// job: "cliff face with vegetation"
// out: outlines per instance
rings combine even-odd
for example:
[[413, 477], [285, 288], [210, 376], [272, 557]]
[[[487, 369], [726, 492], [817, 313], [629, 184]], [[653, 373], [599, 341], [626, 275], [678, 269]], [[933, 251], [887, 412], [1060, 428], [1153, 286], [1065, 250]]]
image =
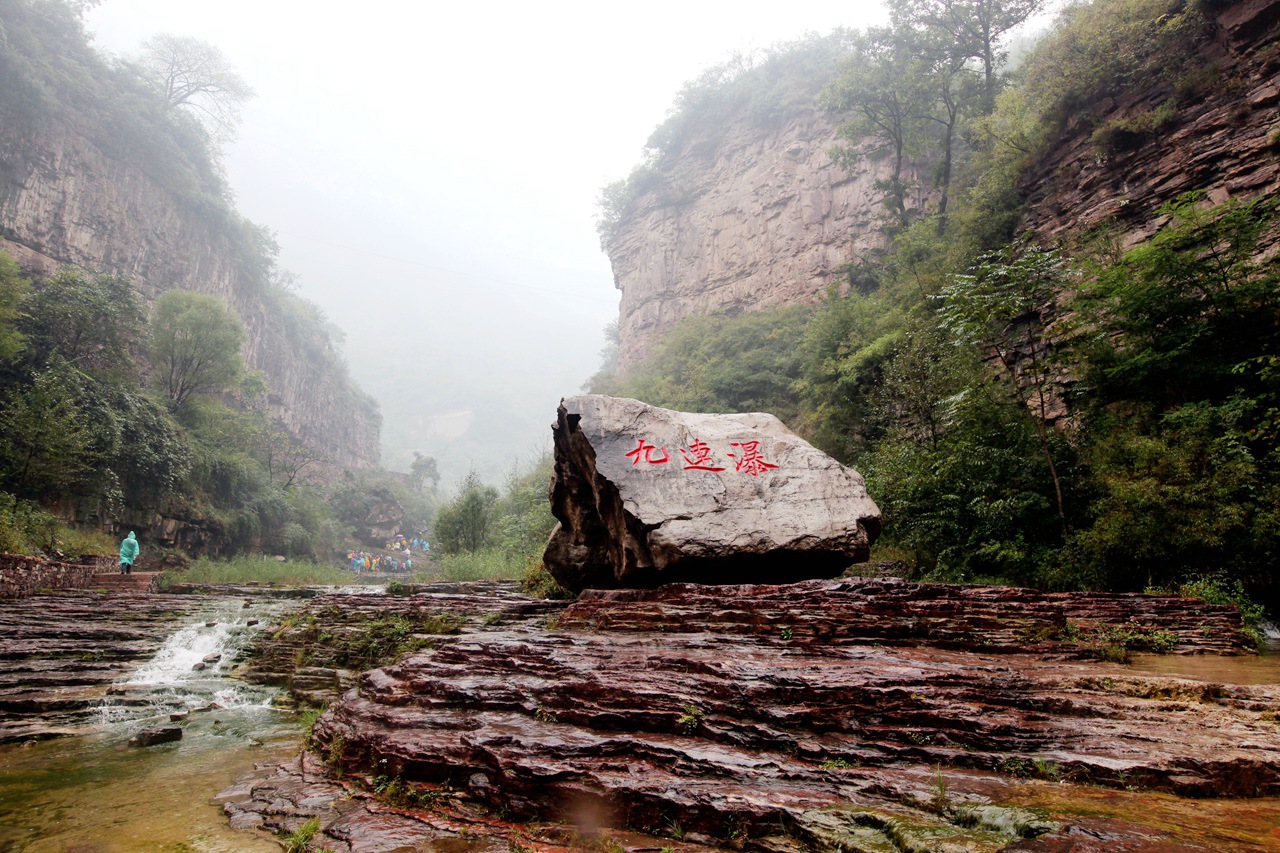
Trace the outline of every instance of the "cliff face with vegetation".
[[[682, 318], [818, 301], [829, 285], [850, 282], [850, 266], [886, 247], [882, 186], [889, 166], [888, 158], [863, 160], [852, 173], [832, 161], [830, 150], [841, 141], [831, 121], [815, 106], [778, 127], [762, 127], [742, 109], [730, 119], [707, 123], [687, 136], [679, 152], [668, 152], [645, 186], [625, 210], [606, 245], [621, 296], [619, 365], [624, 372], [641, 362]], [[1280, 160], [1276, 28], [1280, 4], [1271, 0], [1218, 5], [1191, 65], [1174, 81], [1152, 77], [1133, 81], [1120, 96], [1080, 105], [1068, 119], [1065, 133], [1022, 179], [1023, 227], [1048, 242], [1066, 240], [1095, 226], [1108, 225], [1130, 246], [1149, 238], [1167, 220], [1156, 214], [1161, 205], [1190, 190], [1204, 191], [1214, 203], [1275, 191]], [[928, 175], [917, 166], [905, 177], [914, 190], [907, 209], [925, 210]]]
[[697, 127], [647, 190], [638, 195], [607, 246], [620, 296], [620, 366], [625, 370], [646, 358], [655, 343], [685, 317], [818, 301], [831, 285], [849, 281], [849, 269], [863, 254], [884, 248], [886, 241], [880, 226], [883, 210], [873, 185], [886, 176], [887, 160], [866, 160], [851, 173], [834, 162], [829, 150], [839, 142], [835, 127], [815, 106], [775, 126], [764, 126], [743, 114], [728, 124]]
[[[1280, 603], [1280, 580], [1273, 573], [1280, 474], [1280, 278], [1275, 262], [1280, 224], [1280, 88], [1280, 0], [1094, 0], [1066, 7], [1013, 74], [983, 96], [981, 68], [951, 62], [955, 52], [980, 56], [983, 45], [942, 30], [928, 3], [905, 2], [891, 25], [854, 39], [823, 92], [846, 141], [956, 165], [923, 175], [940, 186], [936, 197], [912, 198], [890, 179], [869, 182], [874, 195], [892, 202], [893, 221], [871, 220], [884, 250], [861, 252], [845, 286], [816, 305], [772, 306], [766, 287], [739, 290], [734, 315], [712, 314], [700, 294], [727, 291], [748, 278], [709, 283], [682, 271], [711, 264], [699, 242], [676, 240], [651, 224], [642, 249], [626, 241], [661, 200], [651, 194], [667, 176], [709, 174], [747, 145], [747, 106], [696, 126], [726, 129], [710, 150], [666, 147], [615, 196], [606, 189], [603, 225], [624, 292], [623, 343], [631, 357], [649, 347], [655, 356], [599, 375], [592, 387], [685, 411], [774, 411], [819, 447], [858, 467], [887, 522], [879, 547], [913, 571], [944, 581], [989, 578], [1050, 588], [1175, 589], [1202, 583]], [[724, 221], [743, 229], [738, 270], [769, 266], [772, 234], [789, 234], [788, 257], [831, 244], [825, 221], [793, 229], [746, 215], [766, 188], [757, 186], [718, 208]], [[657, 341], [626, 312], [650, 293], [627, 270], [664, 269], [673, 331]], [[886, 108], [905, 104], [899, 115], [924, 117], [917, 127], [877, 123]], [[795, 172], [791, 183], [817, 182], [818, 172]], [[872, 235], [858, 232], [843, 239], [872, 246]], [[772, 169], [762, 151], [750, 168]]]
[[181, 125], [160, 131], [142, 107], [142, 99], [103, 72], [102, 60], [76, 42], [49, 45], [34, 12], [20, 4], [6, 10], [11, 25], [6, 33], [5, 93], [0, 98], [0, 246], [28, 269], [41, 274], [66, 265], [128, 277], [149, 302], [166, 290], [178, 288], [214, 295], [231, 306], [246, 326], [243, 354], [246, 367], [265, 373], [270, 410], [295, 436], [339, 465], [358, 467], [378, 463], [380, 419], [375, 403], [353, 383], [322, 319], [312, 306], [271, 283], [274, 248], [268, 233], [241, 219], [229, 203], [216, 166], [200, 160], [197, 143], [184, 144]]
[[1213, 204], [1274, 194], [1280, 187], [1280, 86], [1280, 45], [1276, 39], [1280, 21], [1280, 1], [1251, 0], [1223, 7], [1213, 18], [1213, 28], [1204, 33], [1193, 65], [1176, 80], [1149, 79], [1081, 109], [1069, 119], [1067, 133], [1022, 181], [1027, 207], [1023, 226], [1046, 241], [1066, 240], [1098, 225], [1107, 227], [1128, 247], [1148, 240], [1165, 222], [1158, 208], [1183, 193], [1202, 190]]

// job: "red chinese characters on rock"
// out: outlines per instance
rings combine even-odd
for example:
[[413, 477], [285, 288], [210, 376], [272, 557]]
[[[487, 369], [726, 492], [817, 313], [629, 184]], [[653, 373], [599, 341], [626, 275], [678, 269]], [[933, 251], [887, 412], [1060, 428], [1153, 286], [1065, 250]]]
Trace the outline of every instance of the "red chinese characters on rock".
[[725, 455], [736, 459], [735, 471], [747, 473], [755, 478], [771, 469], [775, 469], [779, 466], [767, 462], [759, 450], [759, 441], [751, 441], [747, 442], [733, 442], [732, 446], [740, 449], [741, 455], [730, 453]]
[[725, 471], [725, 467], [715, 467], [712, 463], [712, 451], [710, 446], [700, 440], [695, 439], [689, 447], [680, 451], [686, 462], [685, 470], [697, 470], [715, 472]]
[[[735, 460], [734, 471], [756, 477], [780, 466], [767, 461], [761, 451], [759, 441], [731, 442], [738, 451], [723, 454]], [[718, 466], [711, 446], [699, 439], [694, 439], [688, 446], [678, 450], [685, 461], [684, 471], [704, 471], [718, 473], [728, 469], [723, 466]], [[635, 448], [624, 455], [631, 460], [631, 466], [669, 464], [671, 457], [666, 447], [659, 447], [640, 437]]]
[[[660, 448], [647, 442], [643, 439], [638, 439], [638, 444], [636, 448], [626, 454], [626, 457], [631, 458], [633, 467], [640, 464], [641, 460], [650, 465], [659, 464], [665, 464], [670, 461], [670, 457], [665, 447]], [[663, 454], [660, 458], [655, 455], [655, 451], [659, 451]]]

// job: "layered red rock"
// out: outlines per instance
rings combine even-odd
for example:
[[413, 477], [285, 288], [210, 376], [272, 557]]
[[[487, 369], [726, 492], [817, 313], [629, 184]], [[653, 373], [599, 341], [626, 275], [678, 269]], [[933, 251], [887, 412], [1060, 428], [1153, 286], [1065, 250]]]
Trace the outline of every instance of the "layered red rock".
[[[1280, 162], [1275, 155], [1275, 117], [1280, 95], [1275, 73], [1280, 60], [1280, 4], [1277, 0], [1248, 0], [1211, 7], [1216, 15], [1195, 46], [1195, 67], [1176, 78], [1137, 80], [1115, 96], [1082, 108], [1050, 151], [1022, 181], [1027, 203], [1024, 227], [1047, 242], [1064, 241], [1102, 225], [1125, 245], [1141, 244], [1167, 223], [1159, 207], [1190, 191], [1204, 192], [1211, 203], [1273, 195], [1280, 189]], [[1138, 125], [1157, 110], [1172, 111], [1168, 126], [1134, 139], [1127, 145], [1107, 144], [1107, 135], [1096, 131], [1129, 123]]]
[[[374, 850], [382, 827], [393, 824], [400, 844], [501, 843], [555, 847], [547, 822], [563, 821], [587, 835], [640, 832], [642, 840], [611, 841], [631, 849], [691, 842], [755, 850], [1264, 850], [1269, 842], [1240, 828], [1280, 820], [1280, 689], [1144, 675], [1114, 664], [1078, 659], [1080, 642], [1052, 634], [1141, 633], [1148, 624], [1174, 635], [1179, 651], [1241, 650], [1238, 617], [1229, 609], [1171, 597], [1039, 595], [1030, 591], [838, 580], [781, 587], [682, 587], [591, 595], [570, 606], [553, 627], [479, 631], [366, 675], [313, 730], [315, 757], [291, 768], [267, 768], [227, 805], [239, 825], [291, 829], [313, 814], [322, 817], [322, 844], [335, 851]], [[367, 790], [391, 784], [421, 795], [412, 803], [391, 804]], [[1082, 816], [1066, 806], [1073, 792], [1095, 804]], [[1105, 805], [1084, 784], [1115, 789]], [[1263, 798], [1243, 808], [1223, 798]], [[1171, 812], [1198, 816], [1170, 826]], [[533, 821], [514, 830], [511, 819]]]
[[113, 684], [157, 653], [166, 638], [205, 600], [173, 595], [113, 594], [79, 591], [30, 596], [0, 607], [0, 742], [52, 737], [75, 732], [95, 719], [96, 711]]
[[762, 582], [781, 583], [838, 575], [854, 562], [865, 560], [881, 525], [881, 516], [860, 475], [813, 447], [769, 414], [696, 414], [655, 407], [636, 400], [584, 394], [562, 400], [553, 429], [555, 465], [551, 489], [551, 510], [559, 522], [543, 554], [547, 569], [565, 589], [652, 587], [671, 582], [726, 583]]

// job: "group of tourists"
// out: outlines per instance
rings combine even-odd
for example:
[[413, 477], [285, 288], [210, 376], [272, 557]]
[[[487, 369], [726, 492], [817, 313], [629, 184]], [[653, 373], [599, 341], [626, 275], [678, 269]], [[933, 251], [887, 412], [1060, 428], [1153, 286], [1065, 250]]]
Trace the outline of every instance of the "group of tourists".
[[387, 542], [385, 550], [391, 553], [380, 554], [357, 550], [348, 551], [351, 570], [358, 574], [375, 572], [380, 573], [407, 573], [413, 571], [412, 554], [416, 551], [430, 551], [430, 546], [426, 538], [419, 535], [410, 538], [398, 533], [392, 540]]
[[412, 560], [409, 556], [382, 554], [378, 554], [362, 551], [348, 551], [348, 556], [351, 570], [357, 574], [371, 573], [403, 573], [412, 572]]
[[394, 550], [401, 550], [410, 548], [414, 551], [429, 551], [430, 547], [429, 543], [425, 537], [420, 534], [408, 539], [401, 534], [397, 534], [393, 542], [388, 544], [388, 548]]

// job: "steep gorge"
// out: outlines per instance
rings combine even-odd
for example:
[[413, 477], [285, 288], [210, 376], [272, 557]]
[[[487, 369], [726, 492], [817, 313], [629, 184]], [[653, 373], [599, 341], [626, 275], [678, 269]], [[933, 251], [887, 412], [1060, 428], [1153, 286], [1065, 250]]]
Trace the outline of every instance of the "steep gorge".
[[271, 413], [297, 437], [338, 465], [359, 467], [378, 463], [381, 419], [374, 401], [354, 384], [334, 343], [307, 304], [268, 282], [272, 251], [264, 245], [265, 232], [242, 219], [231, 206], [215, 164], [201, 162], [197, 144], [184, 144], [183, 127], [157, 123], [140, 105], [138, 93], [121, 86], [89, 46], [78, 43], [21, 4], [0, 3], [0, 41], [7, 55], [0, 60], [4, 92], [0, 99], [0, 247], [33, 273], [44, 274], [64, 265], [128, 277], [149, 302], [166, 290], [178, 288], [214, 295], [232, 307], [246, 327], [245, 365], [266, 375]]
[[[814, 105], [778, 126], [761, 126], [744, 106], [728, 121], [706, 122], [659, 162], [656, 176], [631, 200], [606, 246], [621, 295], [619, 367], [625, 372], [638, 365], [682, 318], [818, 301], [830, 285], [850, 281], [849, 272], [887, 247], [876, 181], [887, 176], [887, 160], [863, 160], [852, 174], [834, 163], [828, 151], [840, 140], [830, 119]], [[1025, 172], [1016, 192], [1022, 205], [1019, 228], [1052, 243], [1067, 241], [1094, 226], [1108, 225], [1126, 246], [1141, 243], [1164, 223], [1157, 210], [1184, 192], [1202, 191], [1215, 203], [1275, 193], [1280, 175], [1276, 138], [1280, 48], [1276, 43], [1280, 5], [1274, 0], [1209, 4], [1210, 23], [1181, 86], [1167, 78], [1138, 80], [1119, 96], [1102, 98], [1073, 113], [1047, 153]], [[930, 200], [926, 167], [916, 163], [906, 178], [914, 189], [907, 208], [923, 212]]]

